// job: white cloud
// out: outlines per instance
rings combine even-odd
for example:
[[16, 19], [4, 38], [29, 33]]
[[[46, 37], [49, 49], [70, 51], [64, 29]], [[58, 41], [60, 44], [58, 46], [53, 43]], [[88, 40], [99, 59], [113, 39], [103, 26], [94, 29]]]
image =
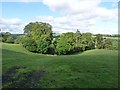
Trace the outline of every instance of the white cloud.
[[[50, 23], [53, 27], [53, 31], [56, 32], [62, 33], [65, 32], [76, 32], [77, 28], [78, 29], [82, 32], [86, 32], [99, 33], [106, 33], [110, 34], [113, 33], [117, 33], [118, 31], [117, 27], [115, 28], [109, 28], [109, 26], [107, 26], [104, 28], [96, 28], [96, 21], [106, 22], [106, 23], [109, 22], [116, 21], [116, 25], [117, 23], [117, 9], [114, 9], [108, 10], [104, 8], [97, 7], [96, 9], [95, 7], [95, 10], [90, 12], [89, 14], [89, 12], [76, 14], [71, 14], [58, 17], [55, 17], [55, 18], [51, 16], [41, 16], [37, 17], [37, 20], [35, 21], [41, 21]], [[100, 24], [98, 25], [102, 27], [102, 25]], [[109, 25], [111, 25], [110, 23]]]
[[[75, 15], [80, 14], [78, 15], [82, 14], [84, 18], [85, 16], [85, 18], [87, 17], [88, 19], [94, 17], [98, 16], [102, 18], [99, 19], [104, 19], [105, 21], [105, 18], [109, 20], [114, 19], [118, 16], [117, 13], [118, 13], [117, 8], [113, 9], [107, 9], [103, 7], [99, 7], [98, 5], [102, 2], [104, 1], [102, 0], [51, 0], [53, 1], [49, 0], [43, 0], [43, 4], [47, 5], [50, 9], [54, 11], [59, 12], [63, 15]], [[114, 2], [118, 1], [116, 0], [114, 1]], [[113, 1], [113, 0], [110, 1], [113, 2]]]
[[102, 0], [102, 2], [109, 2], [118, 3], [120, 1], [118, 0]]
[[[96, 21], [103, 21], [100, 23], [105, 22], [109, 22], [116, 21], [116, 25], [117, 24], [118, 14], [118, 8], [108, 9], [104, 7], [100, 7], [99, 4], [102, 2], [108, 2], [107, 0], [106, 1], [100, 0], [58, 0], [43, 0], [43, 4], [47, 5], [52, 11], [59, 12], [63, 15], [62, 16], [54, 18], [53, 16], [49, 22], [48, 20], [50, 19], [45, 19], [43, 15], [44, 20], [39, 18], [40, 21], [44, 21], [49, 23], [52, 24], [54, 31], [65, 32], [71, 31], [75, 32], [77, 30], [75, 29], [80, 29], [80, 31], [84, 32], [88, 32], [90, 31], [94, 33], [112, 33], [117, 33], [117, 28], [113, 29], [114, 28], [110, 29], [109, 27], [103, 28], [99, 28], [101, 29], [96, 28]], [[109, 2], [111, 2], [115, 3], [118, 1], [116, 0], [109, 0]], [[95, 30], [96, 29], [98, 30]]]
[[[119, 1], [117, 0], [83, 0], [17, 0], [20, 2], [41, 2], [45, 5], [49, 7], [50, 9], [51, 10], [58, 13], [60, 12], [61, 16], [57, 17], [49, 16], [38, 16], [36, 20], [37, 21], [41, 21], [50, 23], [53, 27], [53, 31], [56, 32], [62, 33], [65, 32], [75, 32], [77, 28], [78, 29], [82, 32], [102, 33], [117, 33], [117, 28], [109, 28], [108, 26], [104, 28], [97, 28], [96, 25], [96, 21], [109, 22], [116, 21], [116, 25], [117, 24], [118, 14], [118, 8], [108, 9], [104, 7], [100, 7], [99, 4], [102, 2], [111, 2], [116, 3]], [[24, 25], [21, 26], [20, 21], [19, 19], [10, 19], [8, 20], [4, 19], [0, 19], [0, 24], [2, 23], [6, 25], [10, 30], [10, 28], [17, 29], [21, 29], [22, 26], [22, 29]], [[2, 0], [5, 1], [9, 1], [7, 0]], [[13, 1], [15, 0], [10, 0]], [[7, 30], [6, 28], [5, 30]], [[14, 26], [11, 26], [12, 25]]]
[[89, 31], [92, 33], [96, 33], [97, 35], [97, 33], [104, 34], [117, 34], [118, 33], [117, 28], [106, 27], [102, 28], [95, 27]]
[[[1, 0], [0, 2], [40, 2], [44, 0], [42, 0]], [[100, 0], [103, 2], [115, 2], [115, 3], [119, 1], [120, 0]], [[89, 0], [92, 1], [97, 1], [95, 0]], [[79, 0], [82, 1], [84, 0]], [[55, 0], [57, 1], [59, 0]]]
[[56, 32], [62, 33], [65, 32], [74, 32], [78, 29], [80, 29], [80, 31], [85, 32], [86, 32], [90, 29], [89, 28], [93, 27], [94, 23], [95, 25], [95, 20], [84, 20], [84, 19], [80, 21], [79, 18], [77, 21], [78, 16], [77, 18], [73, 17], [72, 17], [68, 15], [69, 16], [58, 17], [54, 18], [51, 16], [41, 16], [37, 17], [37, 20], [35, 21], [38, 21], [50, 23], [53, 27], [53, 31]]
[[41, 2], [43, 0], [1, 0], [0, 2]]
[[117, 8], [113, 9], [108, 9], [100, 7], [97, 7], [95, 11], [95, 12], [100, 20], [106, 21], [117, 20], [118, 18], [118, 9]]
[[7, 19], [1, 18], [0, 20], [0, 24], [13, 24], [14, 25], [21, 24], [21, 20], [16, 18], [11, 19]]
[[53, 1], [49, 0], [43, 0], [43, 4], [47, 5], [50, 9], [54, 11], [58, 11], [62, 13], [62, 14], [65, 13], [65, 14], [68, 13], [66, 14], [70, 13], [71, 14], [82, 13], [91, 11], [91, 10], [95, 8], [93, 7], [96, 7], [99, 3], [100, 5], [101, 0], [51, 0]]
[[6, 32], [17, 33], [23, 33], [23, 29], [24, 25], [22, 24], [21, 20], [16, 18], [10, 19], [1, 18], [0, 21], [0, 28], [2, 32]]

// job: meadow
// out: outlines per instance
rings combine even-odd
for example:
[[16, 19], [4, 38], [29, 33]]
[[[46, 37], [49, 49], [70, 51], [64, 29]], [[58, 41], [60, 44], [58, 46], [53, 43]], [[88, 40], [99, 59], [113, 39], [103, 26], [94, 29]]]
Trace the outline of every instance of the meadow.
[[86, 51], [80, 54], [72, 55], [63, 55], [59, 56], [47, 55], [42, 55], [34, 53], [28, 51], [20, 45], [18, 44], [11, 44], [3, 43], [1, 48], [0, 49], [2, 49], [2, 70], [3, 88], [52, 88], [117, 88], [118, 86], [118, 52], [119, 51], [115, 50], [95, 49]]

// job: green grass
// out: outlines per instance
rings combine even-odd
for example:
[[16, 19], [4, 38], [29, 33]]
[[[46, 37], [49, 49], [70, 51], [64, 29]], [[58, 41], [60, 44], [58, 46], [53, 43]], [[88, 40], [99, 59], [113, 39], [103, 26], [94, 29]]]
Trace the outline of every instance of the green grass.
[[46, 88], [94, 88], [114, 88], [118, 87], [118, 51], [114, 50], [93, 50], [85, 51], [84, 53], [76, 55], [50, 56], [35, 54], [31, 53], [26, 50], [21, 46], [16, 44], [5, 44], [4, 42], [2, 49], [2, 55], [3, 59], [2, 62], [3, 70], [3, 74], [5, 80], [7, 80], [3, 82], [3, 86], [4, 88], [13, 87], [21, 87]]
[[112, 40], [120, 40], [120, 37], [111, 37]]

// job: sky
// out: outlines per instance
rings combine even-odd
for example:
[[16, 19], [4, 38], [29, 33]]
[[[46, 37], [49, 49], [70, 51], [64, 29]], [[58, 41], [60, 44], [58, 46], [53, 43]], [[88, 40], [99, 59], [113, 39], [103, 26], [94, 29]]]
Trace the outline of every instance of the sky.
[[74, 32], [75, 32], [78, 28], [81, 33], [90, 32], [94, 34], [99, 34], [97, 33], [106, 34], [117, 34], [118, 32], [118, 1], [120, 0], [2, 0], [0, 3], [0, 13], [1, 11], [0, 20], [0, 28], [2, 32], [9, 32], [13, 34], [22, 34], [25, 26], [26, 25], [31, 22], [37, 22], [35, 21], [44, 22], [51, 24], [53, 28], [52, 27], [53, 32], [57, 33]]

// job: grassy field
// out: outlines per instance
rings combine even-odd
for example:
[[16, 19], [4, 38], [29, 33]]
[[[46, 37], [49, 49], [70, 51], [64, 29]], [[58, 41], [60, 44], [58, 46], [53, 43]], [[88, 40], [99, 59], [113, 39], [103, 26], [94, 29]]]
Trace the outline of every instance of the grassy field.
[[81, 54], [76, 55], [56, 56], [50, 56], [35, 54], [31, 53], [26, 50], [21, 46], [16, 44], [12, 45], [13, 44], [5, 44], [4, 42], [2, 50], [2, 54], [3, 78], [3, 88], [9, 88], [7, 87], [17, 88], [21, 87], [26, 88], [24, 87], [31, 88], [114, 88], [118, 87], [118, 51], [114, 50], [90, 50], [85, 52]]

